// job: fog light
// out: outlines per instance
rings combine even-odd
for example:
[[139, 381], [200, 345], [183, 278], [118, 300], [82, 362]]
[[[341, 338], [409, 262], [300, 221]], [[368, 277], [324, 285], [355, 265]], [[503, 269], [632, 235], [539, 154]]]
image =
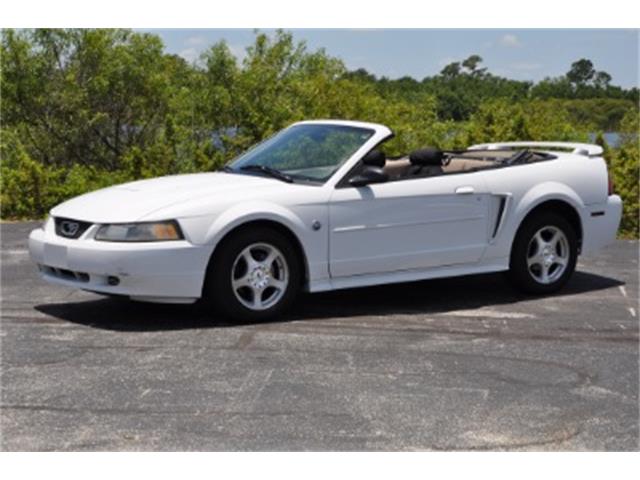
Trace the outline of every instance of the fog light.
[[116, 286], [119, 285], [120, 281], [118, 277], [114, 276], [108, 276], [107, 281], [108, 285], [112, 286]]

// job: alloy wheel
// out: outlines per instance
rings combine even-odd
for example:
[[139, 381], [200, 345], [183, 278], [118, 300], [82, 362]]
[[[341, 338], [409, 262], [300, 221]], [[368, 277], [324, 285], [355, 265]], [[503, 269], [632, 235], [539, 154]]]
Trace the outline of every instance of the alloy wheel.
[[232, 288], [236, 297], [246, 308], [256, 311], [265, 310], [278, 303], [285, 293], [289, 282], [289, 269], [284, 255], [272, 245], [265, 243], [254, 243], [242, 250], [234, 262], [231, 273]]
[[557, 227], [549, 225], [538, 230], [531, 239], [527, 251], [527, 263], [529, 272], [536, 282], [546, 285], [553, 283], [562, 276], [568, 265], [570, 252], [568, 239], [563, 231]]

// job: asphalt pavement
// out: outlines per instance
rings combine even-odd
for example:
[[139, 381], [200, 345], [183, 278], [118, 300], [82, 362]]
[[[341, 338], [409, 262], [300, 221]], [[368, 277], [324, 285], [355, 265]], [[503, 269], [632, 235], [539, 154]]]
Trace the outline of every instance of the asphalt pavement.
[[26, 238], [34, 223], [2, 223], [0, 229], [2, 237], [0, 449], [5, 450], [161, 450], [270, 450], [639, 450], [638, 242], [621, 240], [594, 256], [579, 259], [578, 271], [562, 293], [548, 297], [526, 297], [514, 291], [502, 275], [486, 275], [348, 290], [303, 296], [287, 317], [269, 323], [243, 324], [209, 316], [198, 307], [140, 304], [49, 285], [39, 279], [26, 251]]

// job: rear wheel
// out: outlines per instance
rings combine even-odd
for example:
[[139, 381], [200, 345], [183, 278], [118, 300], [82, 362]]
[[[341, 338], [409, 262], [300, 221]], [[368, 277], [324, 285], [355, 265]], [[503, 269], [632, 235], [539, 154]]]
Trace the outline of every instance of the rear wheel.
[[563, 287], [574, 271], [577, 258], [577, 237], [574, 229], [564, 217], [551, 212], [541, 212], [526, 220], [519, 230], [513, 245], [510, 263], [510, 277], [519, 289], [528, 293], [541, 294], [554, 292]]
[[259, 321], [269, 319], [283, 312], [293, 301], [299, 290], [301, 279], [301, 268], [296, 249], [285, 236], [273, 229], [262, 227], [252, 228], [248, 227], [232, 234], [222, 241], [210, 263], [203, 292], [203, 296], [214, 308], [235, 319]]

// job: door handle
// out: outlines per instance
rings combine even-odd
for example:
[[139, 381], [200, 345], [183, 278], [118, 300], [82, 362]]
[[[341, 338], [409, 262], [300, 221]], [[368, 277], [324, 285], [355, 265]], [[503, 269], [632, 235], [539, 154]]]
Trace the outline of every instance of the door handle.
[[462, 186], [457, 188], [456, 187], [455, 193], [461, 195], [466, 195], [473, 194], [475, 191], [473, 187], [471, 186]]

